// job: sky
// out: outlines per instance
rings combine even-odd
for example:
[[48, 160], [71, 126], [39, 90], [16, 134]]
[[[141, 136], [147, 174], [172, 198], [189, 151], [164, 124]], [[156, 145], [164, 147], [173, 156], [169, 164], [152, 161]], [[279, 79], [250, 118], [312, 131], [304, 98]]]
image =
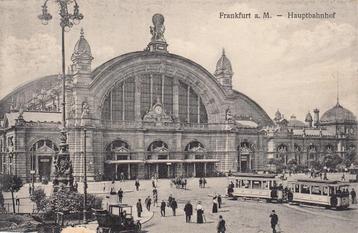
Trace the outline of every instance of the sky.
[[[92, 65], [93, 69], [108, 60], [128, 52], [143, 50], [151, 38], [149, 28], [152, 24], [151, 18], [154, 13], [162, 13], [165, 18], [165, 38], [169, 46], [169, 52], [189, 58], [213, 73], [224, 47], [226, 55], [231, 61], [234, 74], [233, 79], [233, 88], [253, 98], [272, 118], [278, 108], [288, 119], [292, 114], [303, 120], [308, 111], [318, 108], [323, 112], [337, 104], [337, 80], [339, 80], [339, 103], [358, 116], [358, 0], [308, 0], [304, 1], [290, 0], [257, 1], [209, 0], [193, 0], [189, 1], [179, 0], [140, 0], [77, 0], [84, 18], [79, 25], [75, 25], [66, 35], [66, 64], [69, 65], [74, 46], [79, 37], [81, 26], [91, 47], [94, 59]], [[57, 74], [61, 72], [61, 38], [57, 5], [55, 0], [48, 1], [48, 11], [54, 16], [48, 25], [42, 25], [37, 17], [41, 12], [42, 0], [0, 0], [0, 99], [19, 85], [50, 74]], [[302, 13], [310, 12], [329, 13], [336, 12], [335, 19], [287, 19], [287, 12]], [[268, 11], [273, 17], [269, 19], [219, 19], [220, 12], [230, 13], [241, 12], [261, 15]]]

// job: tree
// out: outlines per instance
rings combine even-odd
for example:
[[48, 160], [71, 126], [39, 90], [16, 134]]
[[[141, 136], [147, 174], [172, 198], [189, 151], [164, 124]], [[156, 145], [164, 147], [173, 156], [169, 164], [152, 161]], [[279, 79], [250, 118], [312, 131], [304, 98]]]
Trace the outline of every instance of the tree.
[[18, 192], [21, 188], [23, 185], [21, 178], [15, 175], [11, 175], [5, 174], [3, 175], [1, 175], [0, 180], [2, 185], [1, 190], [7, 192], [11, 192], [12, 201], [13, 207], [13, 211], [15, 214], [15, 207], [14, 192]]
[[1, 188], [0, 191], [0, 214], [4, 209], [4, 198]]
[[39, 189], [34, 190], [30, 198], [31, 200], [32, 201], [36, 203], [37, 211], [38, 212], [44, 209], [48, 203], [48, 198], [47, 200], [46, 195], [43, 189], [37, 188]]

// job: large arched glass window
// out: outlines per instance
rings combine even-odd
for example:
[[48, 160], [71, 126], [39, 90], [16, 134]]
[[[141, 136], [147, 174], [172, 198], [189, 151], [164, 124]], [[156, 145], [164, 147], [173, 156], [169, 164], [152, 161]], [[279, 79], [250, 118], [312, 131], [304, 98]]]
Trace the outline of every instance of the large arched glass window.
[[206, 110], [203, 104], [201, 99], [194, 91], [190, 86], [180, 81], [179, 82], [179, 118], [181, 122], [196, 123], [207, 123], [208, 120]]
[[141, 116], [143, 117], [156, 102], [158, 97], [163, 105], [164, 109], [167, 114], [172, 115], [173, 111], [173, 79], [169, 77], [163, 75], [155, 74], [148, 74], [141, 76]]
[[[135, 78], [131, 77], [121, 82], [117, 83], [107, 95], [104, 102], [102, 110], [102, 120], [109, 122], [124, 121], [133, 121], [135, 118], [135, 93], [136, 85], [140, 90], [140, 104], [140, 114], [143, 119], [145, 115], [158, 100], [162, 103], [165, 113], [172, 116], [174, 115], [174, 109], [178, 109], [178, 117], [180, 122], [195, 123], [207, 123], [208, 121], [207, 113], [204, 105], [201, 99], [190, 86], [183, 82], [179, 81], [178, 84], [178, 90], [174, 91], [175, 84], [173, 78], [160, 74], [142, 74], [144, 75], [139, 75], [137, 80], [141, 83], [136, 84]], [[174, 100], [178, 97], [178, 105], [174, 106]]]
[[104, 102], [102, 113], [102, 118], [106, 121], [115, 121], [134, 120], [134, 111], [135, 89], [135, 82], [133, 76], [121, 82], [117, 83], [107, 96]]

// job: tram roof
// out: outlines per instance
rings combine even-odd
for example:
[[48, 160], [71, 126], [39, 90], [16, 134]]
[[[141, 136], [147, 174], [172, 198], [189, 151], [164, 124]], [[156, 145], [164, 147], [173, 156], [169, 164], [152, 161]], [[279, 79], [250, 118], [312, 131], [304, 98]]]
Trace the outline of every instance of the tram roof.
[[294, 181], [290, 181], [290, 182], [295, 183], [311, 183], [318, 184], [335, 185], [348, 185], [350, 184], [346, 182], [342, 182], [338, 180], [320, 180], [304, 179], [298, 179]]
[[276, 178], [276, 174], [262, 174], [246, 173], [234, 173], [233, 176], [236, 177], [254, 178], [268, 178], [272, 179]]

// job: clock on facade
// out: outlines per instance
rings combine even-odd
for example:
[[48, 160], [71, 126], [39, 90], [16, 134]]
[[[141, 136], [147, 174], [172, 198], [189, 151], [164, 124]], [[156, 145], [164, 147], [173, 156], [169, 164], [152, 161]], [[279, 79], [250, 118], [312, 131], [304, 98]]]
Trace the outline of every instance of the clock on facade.
[[158, 105], [156, 106], [155, 106], [154, 110], [156, 114], [161, 114], [163, 110], [162, 107], [163, 106]]

